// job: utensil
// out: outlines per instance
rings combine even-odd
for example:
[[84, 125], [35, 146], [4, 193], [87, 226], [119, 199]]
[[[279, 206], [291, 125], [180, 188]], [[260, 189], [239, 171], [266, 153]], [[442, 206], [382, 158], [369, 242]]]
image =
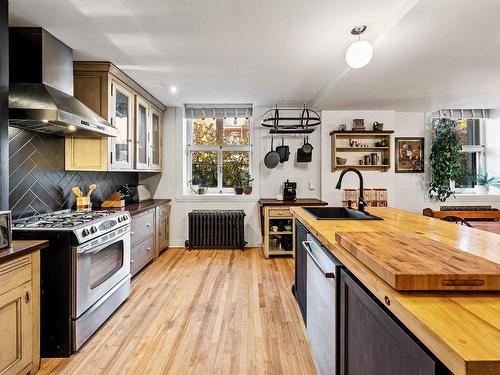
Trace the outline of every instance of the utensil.
[[82, 191], [81, 191], [80, 187], [76, 186], [75, 187], [71, 187], [73, 188], [71, 189], [74, 194], [78, 197], [82, 197], [83, 195]]
[[313, 148], [313, 146], [309, 143], [308, 138], [308, 134], [304, 139], [304, 143], [302, 147], [302, 151], [307, 154], [310, 154], [312, 152]]
[[307, 162], [311, 162], [312, 160], [312, 153], [306, 153], [301, 149], [303, 148], [298, 148], [297, 151], [297, 161], [298, 163]]
[[289, 160], [290, 150], [289, 151], [289, 146], [285, 145], [284, 144], [284, 136], [282, 136], [282, 145], [277, 147], [276, 148], [276, 153], [277, 151], [280, 157], [280, 163], [283, 163]]
[[90, 186], [89, 184], [89, 189], [86, 196], [89, 197], [90, 197], [92, 193], [96, 188], [97, 187], [96, 184], [91, 184]]
[[280, 157], [279, 153], [274, 150], [273, 145], [273, 141], [274, 137], [272, 135], [271, 142], [271, 150], [266, 154], [264, 159], [264, 163], [267, 168], [272, 169], [276, 167], [280, 162]]

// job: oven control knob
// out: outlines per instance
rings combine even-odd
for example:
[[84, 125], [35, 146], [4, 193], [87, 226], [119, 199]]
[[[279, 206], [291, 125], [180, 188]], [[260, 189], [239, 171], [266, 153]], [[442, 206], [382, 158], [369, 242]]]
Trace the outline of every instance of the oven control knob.
[[122, 221], [126, 221], [128, 218], [128, 216], [127, 215], [123, 215], [122, 219], [124, 220]]
[[82, 236], [84, 237], [88, 235], [90, 233], [88, 229], [86, 228], [85, 227], [82, 231]]
[[92, 226], [90, 229], [91, 234], [92, 233], [96, 233], [97, 231], [97, 227], [96, 226]]
[[122, 222], [122, 218], [120, 215], [117, 219], [117, 220], [119, 223]]

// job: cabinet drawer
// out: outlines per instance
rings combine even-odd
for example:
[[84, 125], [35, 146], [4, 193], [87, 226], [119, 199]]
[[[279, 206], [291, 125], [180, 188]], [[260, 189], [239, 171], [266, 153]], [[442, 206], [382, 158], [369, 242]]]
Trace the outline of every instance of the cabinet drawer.
[[293, 216], [289, 209], [269, 209], [269, 217], [293, 217]]
[[148, 263], [153, 259], [155, 254], [154, 247], [154, 236], [150, 236], [150, 237], [143, 241], [137, 244], [131, 248], [131, 275], [133, 276], [139, 271]]
[[0, 295], [25, 283], [31, 280], [32, 276], [31, 256], [27, 255], [12, 260], [0, 265]]
[[154, 234], [154, 209], [152, 209], [134, 216], [132, 217], [131, 230], [131, 243], [134, 244]]

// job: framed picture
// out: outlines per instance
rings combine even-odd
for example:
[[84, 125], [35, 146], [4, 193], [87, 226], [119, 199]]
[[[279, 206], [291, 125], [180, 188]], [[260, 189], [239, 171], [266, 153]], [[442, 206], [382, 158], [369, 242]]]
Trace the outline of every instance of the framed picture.
[[395, 137], [395, 173], [424, 173], [424, 137]]

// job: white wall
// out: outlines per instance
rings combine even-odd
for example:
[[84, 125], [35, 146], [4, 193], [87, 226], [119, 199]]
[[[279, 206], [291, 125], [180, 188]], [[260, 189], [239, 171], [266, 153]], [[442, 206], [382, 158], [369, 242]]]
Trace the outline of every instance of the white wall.
[[[297, 182], [298, 197], [307, 198], [314, 197], [319, 198], [321, 193], [320, 188], [321, 177], [320, 170], [320, 131], [315, 131], [310, 138], [310, 142], [313, 146], [313, 162], [296, 164], [295, 159], [296, 150], [303, 142], [303, 138], [290, 136], [285, 139], [285, 144], [289, 144], [291, 153], [289, 161], [272, 170], [267, 169], [263, 163], [264, 156], [270, 149], [270, 137], [267, 130], [260, 126], [261, 115], [269, 108], [258, 107], [254, 109], [252, 121], [252, 134], [254, 173], [255, 173], [254, 190], [252, 196], [217, 197], [201, 196], [184, 196], [182, 191], [183, 183], [183, 169], [182, 162], [184, 153], [183, 114], [183, 108], [177, 107], [168, 109], [164, 118], [163, 146], [164, 162], [162, 174], [149, 175], [144, 173], [140, 176], [141, 183], [148, 184], [155, 198], [172, 198], [172, 211], [170, 225], [170, 239], [171, 246], [183, 246], [187, 236], [187, 214], [194, 209], [243, 209], [246, 214], [245, 238], [251, 246], [260, 246], [261, 240], [259, 208], [257, 202], [260, 197], [267, 198], [272, 198], [279, 192], [282, 182], [287, 179]], [[275, 139], [275, 145], [280, 144], [282, 140]]]

